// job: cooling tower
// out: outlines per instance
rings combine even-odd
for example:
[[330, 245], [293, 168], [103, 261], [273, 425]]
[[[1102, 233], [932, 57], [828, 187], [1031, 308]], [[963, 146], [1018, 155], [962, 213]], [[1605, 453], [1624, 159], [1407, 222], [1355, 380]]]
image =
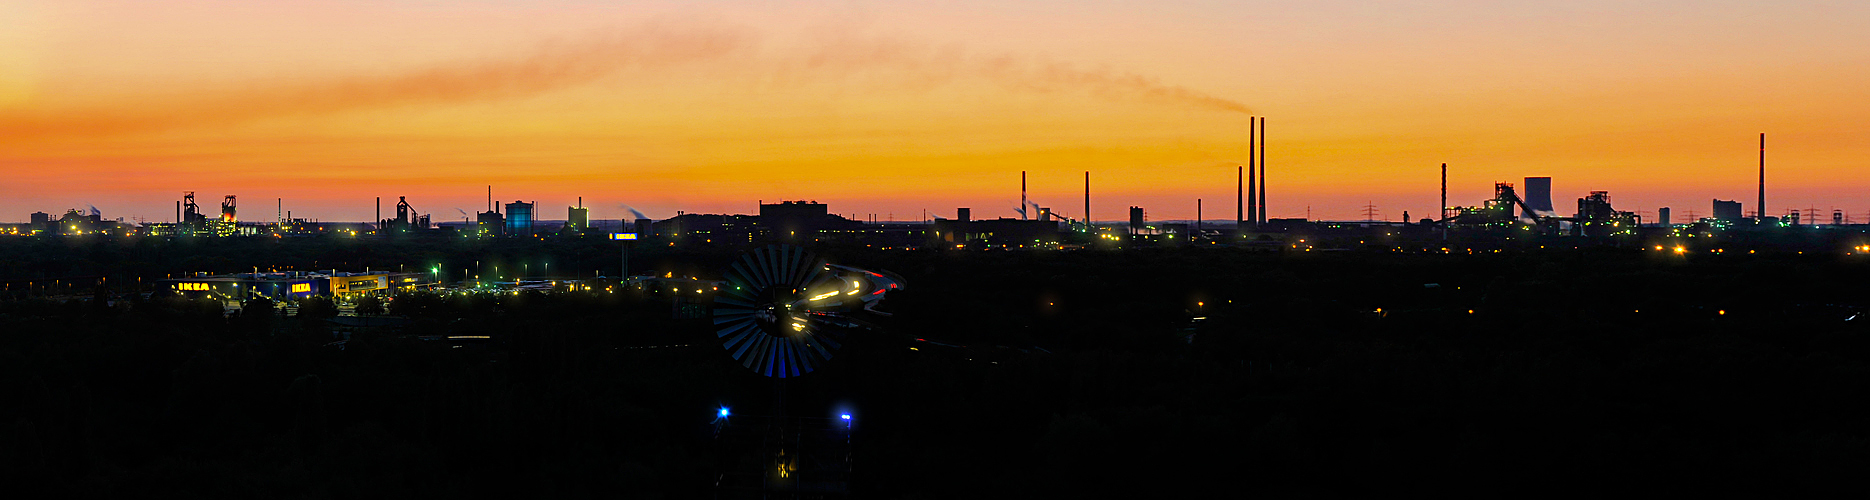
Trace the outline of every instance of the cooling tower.
[[1525, 177], [1524, 182], [1524, 195], [1523, 202], [1526, 208], [1536, 213], [1523, 214], [1528, 218], [1551, 215], [1555, 212], [1551, 200], [1551, 177]]

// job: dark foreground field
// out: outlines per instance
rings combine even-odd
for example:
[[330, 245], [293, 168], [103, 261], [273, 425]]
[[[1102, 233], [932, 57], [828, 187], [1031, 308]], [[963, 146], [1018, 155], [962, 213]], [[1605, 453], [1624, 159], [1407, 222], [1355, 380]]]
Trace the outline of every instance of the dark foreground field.
[[[783, 408], [776, 408], [774, 383], [737, 366], [713, 343], [706, 322], [670, 320], [666, 304], [629, 294], [522, 295], [470, 300], [410, 297], [391, 310], [414, 320], [401, 330], [360, 332], [339, 347], [329, 324], [308, 318], [220, 317], [215, 308], [164, 297], [102, 305], [15, 298], [0, 305], [0, 471], [24, 497], [708, 497], [714, 463], [709, 422], [723, 404], [738, 414], [823, 415], [840, 406], [856, 414], [853, 490], [857, 497], [1106, 496], [1258, 492], [1287, 496], [1377, 496], [1401, 490], [1518, 494], [1642, 484], [1657, 488], [1785, 491], [1852, 481], [1870, 464], [1869, 264], [1840, 257], [1674, 255], [1614, 250], [1467, 257], [1355, 252], [1284, 255], [1162, 250], [1121, 253], [832, 253], [841, 263], [895, 271], [910, 283], [885, 301], [879, 332], [856, 332], [828, 368], [786, 384]], [[722, 257], [646, 256], [641, 265], [713, 269]], [[421, 339], [438, 334], [491, 336], [476, 345]], [[597, 263], [613, 254], [593, 250], [581, 258]], [[198, 265], [153, 260], [151, 268]], [[95, 274], [134, 272], [118, 264]]]

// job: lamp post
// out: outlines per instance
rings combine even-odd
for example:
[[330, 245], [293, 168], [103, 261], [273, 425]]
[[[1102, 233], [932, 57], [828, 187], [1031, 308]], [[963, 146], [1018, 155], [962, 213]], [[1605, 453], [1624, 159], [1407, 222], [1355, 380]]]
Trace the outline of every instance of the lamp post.
[[620, 287], [626, 283], [629, 276], [628, 270], [630, 250], [638, 236], [636, 233], [611, 233], [610, 239], [622, 242], [621, 249], [620, 275], [618, 285]]

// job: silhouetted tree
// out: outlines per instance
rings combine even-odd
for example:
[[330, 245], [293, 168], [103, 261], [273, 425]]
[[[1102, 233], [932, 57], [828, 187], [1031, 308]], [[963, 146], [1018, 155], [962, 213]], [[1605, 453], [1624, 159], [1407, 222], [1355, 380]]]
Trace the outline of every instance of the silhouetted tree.
[[273, 315], [275, 306], [275, 302], [266, 297], [259, 296], [255, 296], [242, 303], [243, 317], [247, 317], [264, 316], [269, 317]]
[[336, 305], [328, 298], [321, 296], [313, 296], [300, 300], [298, 316], [302, 318], [327, 318], [336, 316], [338, 312]]
[[382, 299], [373, 295], [362, 297], [358, 301], [355, 310], [357, 314], [365, 316], [371, 316], [382, 315], [385, 311]]

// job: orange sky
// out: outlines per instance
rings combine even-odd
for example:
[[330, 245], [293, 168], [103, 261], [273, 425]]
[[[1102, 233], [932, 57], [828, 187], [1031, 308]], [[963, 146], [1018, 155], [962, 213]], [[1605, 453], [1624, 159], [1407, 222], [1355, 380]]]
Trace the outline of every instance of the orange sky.
[[1756, 134], [1769, 133], [1769, 211], [1842, 208], [1870, 222], [1870, 146], [1862, 128], [1870, 114], [1870, 8], [1855, 3], [1583, 2], [1531, 7], [1482, 2], [886, 2], [300, 1], [0, 2], [0, 221], [95, 204], [106, 216], [168, 221], [181, 191], [196, 191], [206, 206], [228, 193], [241, 196], [244, 220], [271, 220], [275, 197], [298, 217], [367, 221], [375, 197], [403, 197], [441, 221], [483, 208], [486, 184], [499, 200], [536, 200], [551, 219], [582, 195], [596, 218], [624, 217], [626, 203], [660, 218], [678, 211], [752, 213], [755, 200], [808, 199], [831, 203], [833, 212], [909, 220], [967, 205], [979, 216], [1014, 216], [1020, 170], [1030, 171], [1032, 199], [1075, 217], [1081, 210], [1081, 172], [1092, 171], [1095, 218], [1118, 221], [1128, 205], [1145, 206], [1153, 219], [1188, 218], [1201, 197], [1209, 220], [1231, 218], [1234, 166], [1244, 163], [1248, 114], [1269, 116], [1270, 215], [1359, 220], [1367, 202], [1388, 219], [1427, 216], [1436, 207], [1437, 165], [1450, 163], [1450, 202], [1471, 205], [1490, 195], [1491, 183], [1549, 174], [1561, 211], [1588, 190], [1609, 190], [1620, 210], [1709, 213], [1709, 198], [1739, 199], [1752, 211]]

